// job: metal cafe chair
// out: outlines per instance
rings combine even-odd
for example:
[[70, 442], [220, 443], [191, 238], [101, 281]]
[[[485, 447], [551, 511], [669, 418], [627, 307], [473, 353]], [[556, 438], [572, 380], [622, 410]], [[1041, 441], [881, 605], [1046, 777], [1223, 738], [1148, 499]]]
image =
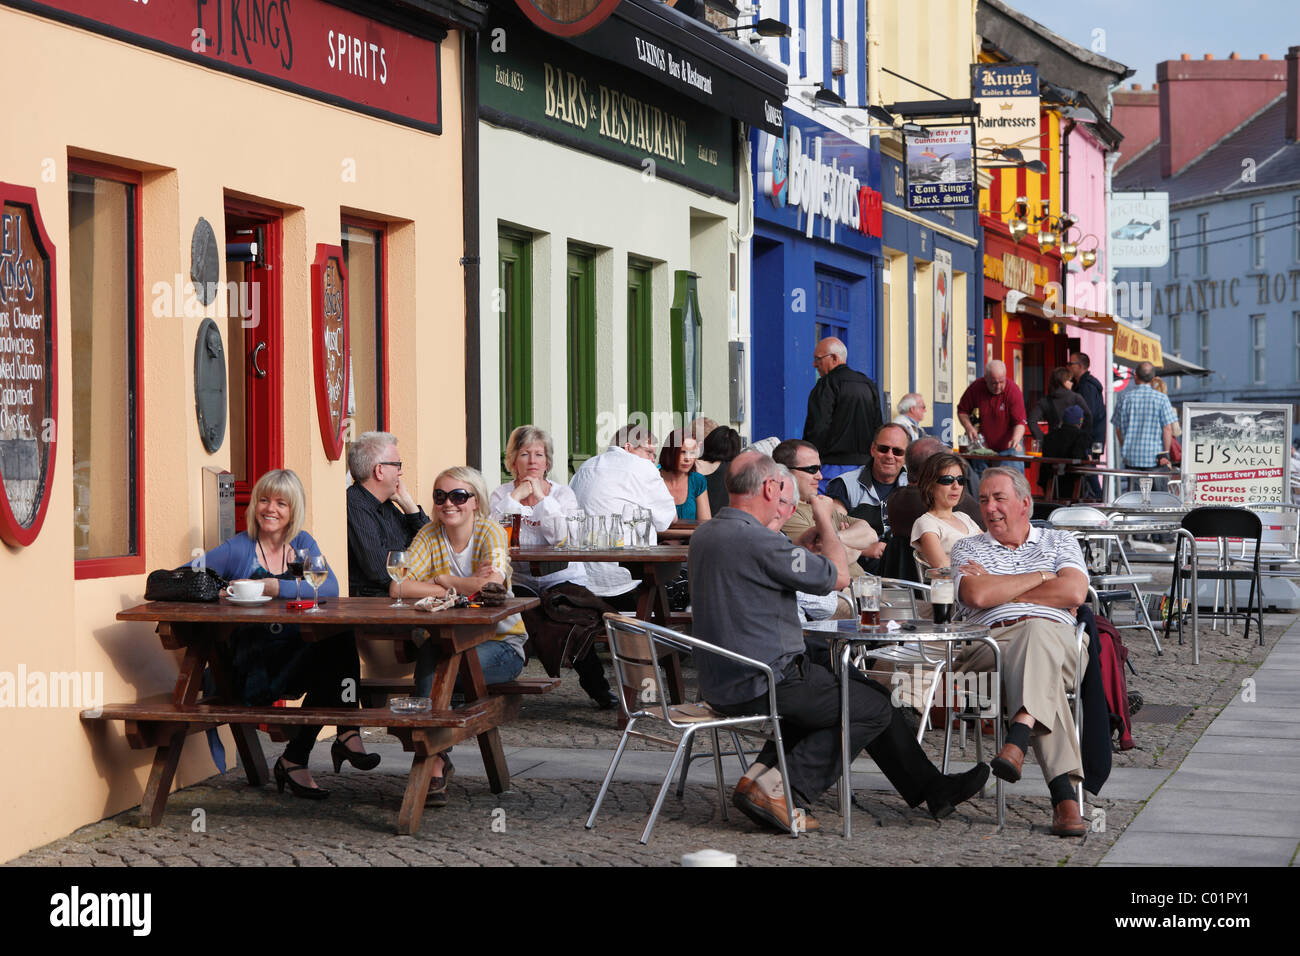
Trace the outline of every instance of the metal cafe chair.
[[[676, 748], [639, 842], [647, 844], [673, 778], [696, 733], [707, 731], [712, 737], [715, 778], [723, 819], [727, 819], [727, 799], [722, 772], [719, 730], [725, 730], [774, 740], [781, 780], [789, 781], [775, 695], [776, 679], [768, 665], [693, 637], [641, 620], [607, 613], [605, 621], [610, 651], [620, 689], [620, 704], [628, 721], [585, 825], [591, 830], [631, 737], [636, 737]], [[665, 650], [716, 656], [754, 669], [767, 679], [768, 708], [765, 713], [729, 717], [715, 711], [706, 703], [669, 704], [663, 670], [659, 659]], [[641, 730], [637, 727], [653, 720], [682, 735], [676, 741]], [[785, 792], [787, 819], [796, 821], [791, 792], [787, 784]], [[798, 824], [791, 825], [791, 837], [798, 837]], [[629, 698], [637, 703], [634, 710], [628, 703]]]
[[[1281, 502], [1251, 501], [1245, 504], [1244, 508], [1260, 516], [1263, 523], [1260, 548], [1261, 577], [1285, 577], [1294, 579], [1300, 571], [1300, 505]], [[1229, 556], [1230, 564], [1250, 564], [1253, 558], [1253, 550], [1249, 541], [1242, 539], [1237, 553]]]
[[[1158, 655], [1163, 653], [1141, 586], [1151, 584], [1155, 578], [1148, 572], [1134, 573], [1129, 557], [1119, 536], [1091, 531], [1078, 531], [1088, 569], [1090, 585], [1097, 590], [1101, 606], [1109, 617], [1113, 617], [1111, 607], [1118, 602], [1131, 602], [1133, 606], [1133, 619], [1131, 623], [1112, 623], [1118, 630], [1133, 629], [1146, 631], [1152, 639]], [[1067, 506], [1053, 510], [1048, 519], [1053, 527], [1067, 529], [1104, 524], [1114, 520], [1098, 508], [1087, 506]], [[1122, 568], [1118, 573], [1112, 565], [1116, 554]]]
[[[1195, 508], [1182, 518], [1182, 527], [1198, 540], [1213, 539], [1218, 546], [1215, 567], [1195, 569], [1198, 580], [1212, 580], [1226, 584], [1227, 594], [1223, 612], [1218, 609], [1217, 597], [1213, 611], [1201, 613], [1227, 622], [1236, 617], [1245, 618], [1244, 637], [1248, 639], [1251, 617], [1254, 610], [1259, 633], [1258, 642], [1263, 645], [1262, 607], [1263, 603], [1260, 559], [1263, 524], [1259, 515], [1245, 508], [1216, 506]], [[1182, 642], [1183, 616], [1180, 609], [1184, 581], [1189, 581], [1192, 571], [1189, 561], [1184, 558], [1183, 539], [1179, 538], [1175, 551], [1174, 575], [1171, 582], [1169, 598], [1170, 614], [1165, 623], [1164, 632], [1166, 639], [1173, 619], [1177, 618], [1180, 644]], [[1245, 612], [1236, 609], [1236, 581], [1250, 581], [1250, 588]], [[1233, 567], [1230, 558], [1234, 542], [1242, 549], [1250, 568]], [[1188, 600], [1197, 601], [1198, 595], [1190, 594]]]

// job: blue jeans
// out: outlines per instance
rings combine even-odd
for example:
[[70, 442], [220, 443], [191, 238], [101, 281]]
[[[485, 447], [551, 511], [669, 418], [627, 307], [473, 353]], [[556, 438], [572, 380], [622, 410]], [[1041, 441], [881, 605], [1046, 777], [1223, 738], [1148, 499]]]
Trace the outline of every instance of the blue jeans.
[[[473, 652], [477, 654], [486, 684], [504, 683], [514, 679], [524, 667], [524, 660], [508, 642], [501, 640], [492, 640], [476, 646]], [[438, 644], [430, 639], [419, 647], [415, 671], [416, 696], [430, 697], [435, 671], [440, 657]], [[457, 678], [456, 691], [463, 692], [465, 688], [465, 673], [463, 668]]]

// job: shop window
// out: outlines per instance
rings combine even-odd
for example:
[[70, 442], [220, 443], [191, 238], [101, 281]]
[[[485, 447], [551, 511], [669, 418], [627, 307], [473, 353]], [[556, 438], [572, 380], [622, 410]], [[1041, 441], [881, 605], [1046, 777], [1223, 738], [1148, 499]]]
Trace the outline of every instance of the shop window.
[[341, 243], [348, 280], [348, 312], [351, 373], [347, 416], [353, 421], [352, 435], [374, 430], [386, 430], [388, 423], [386, 276], [386, 231], [382, 225], [344, 216], [341, 226]]
[[139, 235], [140, 179], [137, 173], [72, 160], [69, 165], [69, 316], [71, 350], [73, 517], [75, 577], [86, 578], [141, 573], [144, 569], [141, 475], [142, 465], [139, 376], [142, 337], [140, 303]]
[[651, 270], [650, 265], [629, 259], [627, 301], [627, 346], [628, 406], [629, 415], [644, 414], [648, 421], [653, 409], [652, 357], [653, 353]]
[[498, 236], [500, 411], [501, 474], [504, 480], [509, 480], [509, 473], [505, 467], [504, 450], [511, 430], [520, 425], [532, 423], [531, 238], [527, 234], [503, 231]]
[[574, 473], [587, 458], [596, 454], [596, 348], [594, 286], [594, 256], [588, 251], [571, 246], [568, 253], [566, 281], [567, 297], [567, 324], [569, 467]]

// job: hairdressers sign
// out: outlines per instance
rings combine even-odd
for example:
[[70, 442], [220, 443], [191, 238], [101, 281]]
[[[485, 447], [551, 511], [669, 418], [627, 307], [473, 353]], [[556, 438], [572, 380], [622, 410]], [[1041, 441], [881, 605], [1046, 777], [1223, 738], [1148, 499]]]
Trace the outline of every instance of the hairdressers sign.
[[41, 220], [35, 189], [0, 183], [0, 485], [0, 539], [13, 546], [30, 545], [39, 532], [48, 502], [55, 454], [57, 375], [55, 344], [54, 250]]

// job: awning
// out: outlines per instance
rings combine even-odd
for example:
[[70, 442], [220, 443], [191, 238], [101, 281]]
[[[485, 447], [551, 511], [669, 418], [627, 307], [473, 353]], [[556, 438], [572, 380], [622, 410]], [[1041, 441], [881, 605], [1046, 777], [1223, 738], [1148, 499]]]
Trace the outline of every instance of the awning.
[[1177, 357], [1166, 352], [1163, 356], [1163, 366], [1157, 369], [1157, 375], [1166, 376], [1192, 374], [1197, 375], [1210, 375], [1213, 371]]
[[1052, 322], [1065, 324], [1087, 332], [1094, 332], [1114, 336], [1116, 320], [1108, 315], [1078, 308], [1059, 309], [1041, 299], [1014, 290], [1007, 293], [1005, 304], [1008, 313], [1031, 316]]
[[772, 62], [752, 51], [747, 43], [719, 34], [717, 30], [657, 0], [623, 0], [606, 21], [587, 33], [569, 38], [569, 42], [589, 53], [640, 72], [682, 94], [777, 137], [784, 133], [782, 108], [786, 93], [787, 71], [781, 64]]
[[1115, 319], [1115, 327], [1113, 353], [1114, 361], [1134, 368], [1142, 362], [1149, 362], [1158, 369], [1163, 366], [1164, 360], [1160, 337], [1134, 327], [1119, 319]]

